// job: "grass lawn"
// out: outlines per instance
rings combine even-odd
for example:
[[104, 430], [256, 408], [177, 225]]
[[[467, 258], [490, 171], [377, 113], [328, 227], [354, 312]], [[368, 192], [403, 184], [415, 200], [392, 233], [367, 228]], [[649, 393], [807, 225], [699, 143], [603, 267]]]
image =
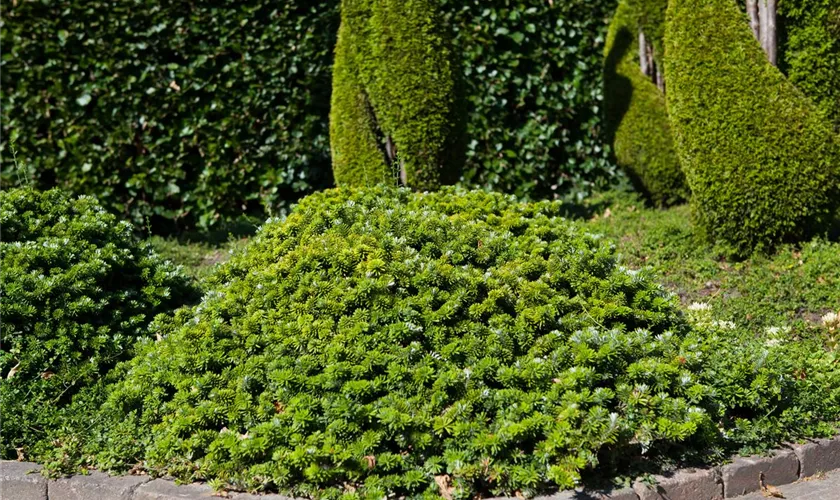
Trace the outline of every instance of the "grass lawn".
[[624, 195], [609, 195], [605, 208], [585, 223], [595, 232], [601, 233], [613, 240], [625, 265], [632, 268], [650, 267], [654, 269], [665, 286], [679, 296], [684, 307], [696, 302], [708, 304], [717, 320], [732, 322], [759, 335], [771, 328], [791, 329], [792, 335], [800, 335], [819, 324], [822, 316], [828, 312], [840, 310], [840, 242], [816, 239], [798, 246], [786, 245], [779, 248], [775, 254], [767, 256], [754, 256], [741, 262], [724, 259], [716, 249], [697, 236], [690, 217], [690, 208], [686, 205], [663, 210], [645, 208], [635, 197]]

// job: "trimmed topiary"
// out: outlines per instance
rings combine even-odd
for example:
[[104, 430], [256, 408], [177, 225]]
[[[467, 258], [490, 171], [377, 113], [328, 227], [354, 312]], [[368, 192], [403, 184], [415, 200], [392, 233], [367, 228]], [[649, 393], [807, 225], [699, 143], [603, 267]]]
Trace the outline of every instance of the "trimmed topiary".
[[371, 185], [387, 181], [391, 171], [400, 172], [406, 185], [419, 190], [433, 189], [457, 181], [464, 159], [464, 111], [457, 67], [437, 4], [429, 0], [343, 0], [339, 43], [336, 48], [330, 129], [334, 176], [339, 185]]
[[669, 123], [664, 95], [640, 69], [639, 54], [638, 27], [634, 12], [627, 2], [621, 2], [613, 18], [607, 37], [604, 68], [606, 129], [608, 141], [612, 144], [617, 163], [627, 172], [637, 189], [656, 205], [670, 205], [687, 199], [689, 194], [674, 145]]
[[42, 192], [22, 188], [0, 192], [1, 262], [0, 345], [0, 412], [2, 419], [0, 438], [0, 458], [15, 458], [15, 447], [27, 452], [50, 429], [60, 425], [59, 411], [78, 391], [100, 379], [118, 361], [129, 358], [134, 340], [146, 334], [146, 327], [155, 315], [180, 305], [195, 293], [186, 278], [173, 266], [158, 259], [148, 245], [136, 242], [128, 222], [118, 222], [90, 197], [70, 198], [58, 190]]
[[203, 478], [218, 488], [285, 491], [297, 495], [334, 498], [345, 492], [361, 497], [451, 495], [455, 498], [572, 487], [584, 469], [644, 453], [662, 453], [675, 443], [702, 438], [710, 417], [702, 408], [709, 392], [693, 378], [701, 360], [682, 336], [687, 331], [673, 299], [643, 273], [618, 267], [612, 245], [561, 218], [565, 207], [557, 202], [525, 204], [501, 195], [448, 189], [430, 195], [377, 187], [364, 190], [332, 190], [307, 197], [286, 220], [269, 221], [245, 249], [220, 268], [201, 304], [157, 326], [161, 340], [145, 339], [135, 359], [122, 367], [125, 379], [114, 388], [104, 411], [111, 423], [95, 455], [112, 467], [116, 455], [128, 466], [142, 459], [153, 472], [189, 480]]
[[840, 131], [840, 3], [835, 0], [779, 0], [779, 14], [784, 28], [785, 36], [782, 41], [782, 46], [780, 67], [786, 72], [791, 81], [807, 95], [813, 99], [820, 109], [834, 123], [836, 130]]
[[358, 67], [352, 46], [359, 41], [343, 22], [339, 28], [335, 53], [330, 118], [330, 142], [336, 182], [340, 185], [373, 185], [383, 183], [397, 183], [398, 179], [389, 165], [388, 158], [380, 146], [380, 140], [377, 136], [376, 120], [366, 92], [358, 74]]
[[669, 114], [682, 166], [693, 194], [692, 205], [699, 227], [713, 240], [720, 241], [728, 251], [738, 255], [770, 249], [780, 242], [801, 240], [826, 228], [834, 209], [840, 201], [840, 141], [813, 104], [768, 61], [751, 31], [745, 16], [731, 0], [671, 0], [668, 13], [665, 68]]

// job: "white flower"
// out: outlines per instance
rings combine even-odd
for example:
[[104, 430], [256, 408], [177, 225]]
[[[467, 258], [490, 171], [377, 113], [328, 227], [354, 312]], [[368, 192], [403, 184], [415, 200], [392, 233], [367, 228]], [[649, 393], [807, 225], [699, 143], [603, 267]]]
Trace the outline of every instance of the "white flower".
[[840, 313], [830, 312], [823, 316], [822, 316], [821, 320], [823, 325], [831, 327], [840, 325]]
[[688, 310], [691, 311], [706, 311], [711, 309], [711, 307], [708, 303], [693, 302], [688, 306]]

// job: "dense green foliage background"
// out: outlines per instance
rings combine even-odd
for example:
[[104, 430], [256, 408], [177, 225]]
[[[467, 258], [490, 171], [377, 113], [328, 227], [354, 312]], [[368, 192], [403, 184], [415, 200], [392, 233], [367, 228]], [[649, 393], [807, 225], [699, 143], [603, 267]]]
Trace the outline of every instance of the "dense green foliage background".
[[0, 292], [0, 413], [3, 417], [0, 444], [0, 458], [14, 458], [17, 447], [30, 447], [43, 438], [46, 432], [62, 424], [61, 410], [83, 387], [98, 381], [119, 361], [130, 358], [135, 340], [148, 334], [146, 328], [156, 314], [167, 312], [197, 297], [197, 292], [174, 265], [157, 257], [148, 244], [135, 240], [131, 224], [119, 222], [91, 197], [71, 198], [57, 190], [40, 193], [28, 188], [0, 191], [0, 281], [2, 285]]
[[[165, 3], [149, 0], [121, 2], [37, 0], [6, 7], [2, 29], [2, 140], [4, 185], [15, 182], [11, 145], [15, 144], [18, 160], [43, 188], [58, 185], [78, 193], [95, 194], [108, 209], [122, 213], [138, 223], [151, 214], [154, 223], [165, 220], [208, 225], [223, 217], [270, 208], [276, 214], [299, 196], [330, 184], [328, 125], [332, 61], [339, 18], [338, 1], [276, 3], [263, 0]], [[552, 2], [533, 0], [512, 4], [506, 0], [442, 1], [442, 11], [455, 31], [455, 52], [462, 58], [468, 103], [466, 182], [520, 195], [546, 197], [586, 191], [615, 175], [600, 140], [601, 85], [599, 75], [606, 22], [615, 5], [615, 0]]]
[[794, 84], [817, 103], [820, 109], [834, 122], [836, 129], [840, 132], [840, 3], [835, 0], [780, 0], [779, 9], [783, 31], [780, 66]]
[[729, 0], [709, 0], [700, 4], [686, 0], [672, 0], [669, 5], [666, 38], [665, 74], [668, 94], [668, 111], [681, 164], [692, 192], [692, 204], [699, 228], [712, 239], [726, 243], [733, 254], [747, 255], [756, 250], [770, 250], [779, 243], [797, 241], [827, 230], [840, 200], [840, 139], [815, 105], [776, 68], [769, 63], [738, 6]]
[[305, 2], [225, 1], [192, 3], [133, 0], [122, 2], [41, 0], [5, 6], [2, 30], [2, 110], [4, 183], [14, 179], [10, 148], [14, 143], [19, 164], [28, 169], [41, 187], [59, 186], [77, 194], [93, 194], [110, 210], [123, 214], [138, 224], [147, 217], [208, 225], [221, 217], [284, 207], [302, 194], [331, 184], [326, 119], [329, 107], [330, 70], [337, 23], [337, 2], [328, 1]]

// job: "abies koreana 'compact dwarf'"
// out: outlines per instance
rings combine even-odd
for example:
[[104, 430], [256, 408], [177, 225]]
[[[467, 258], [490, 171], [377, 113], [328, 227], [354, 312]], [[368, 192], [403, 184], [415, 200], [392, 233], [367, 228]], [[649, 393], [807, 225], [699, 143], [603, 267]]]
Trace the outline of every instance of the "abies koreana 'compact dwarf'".
[[72, 198], [57, 190], [40, 192], [27, 188], [0, 191], [0, 263], [0, 314], [2, 318], [0, 331], [0, 412], [2, 419], [0, 458], [17, 457], [16, 448], [25, 453], [51, 429], [62, 424], [60, 412], [79, 390], [101, 379], [117, 362], [131, 357], [133, 343], [147, 332], [146, 327], [156, 314], [168, 311], [197, 296], [178, 268], [156, 257], [148, 244], [138, 243], [128, 222], [118, 222], [91, 197]]
[[142, 460], [150, 471], [186, 480], [205, 479], [219, 488], [284, 491], [298, 496], [336, 497], [344, 493], [362, 497], [514, 494], [574, 486], [585, 469], [668, 449], [671, 444], [699, 441], [709, 434], [708, 389], [696, 378], [698, 357], [684, 337], [687, 330], [670, 296], [644, 273], [617, 266], [613, 246], [562, 218], [565, 206], [556, 202], [524, 204], [502, 195], [446, 189], [433, 195], [386, 188], [330, 190], [307, 197], [287, 219], [269, 221], [245, 248], [217, 271], [201, 303], [157, 324], [159, 338], [142, 341], [134, 360], [121, 367], [123, 381], [114, 387], [104, 411], [112, 419], [107, 455], [122, 457], [127, 467]]

